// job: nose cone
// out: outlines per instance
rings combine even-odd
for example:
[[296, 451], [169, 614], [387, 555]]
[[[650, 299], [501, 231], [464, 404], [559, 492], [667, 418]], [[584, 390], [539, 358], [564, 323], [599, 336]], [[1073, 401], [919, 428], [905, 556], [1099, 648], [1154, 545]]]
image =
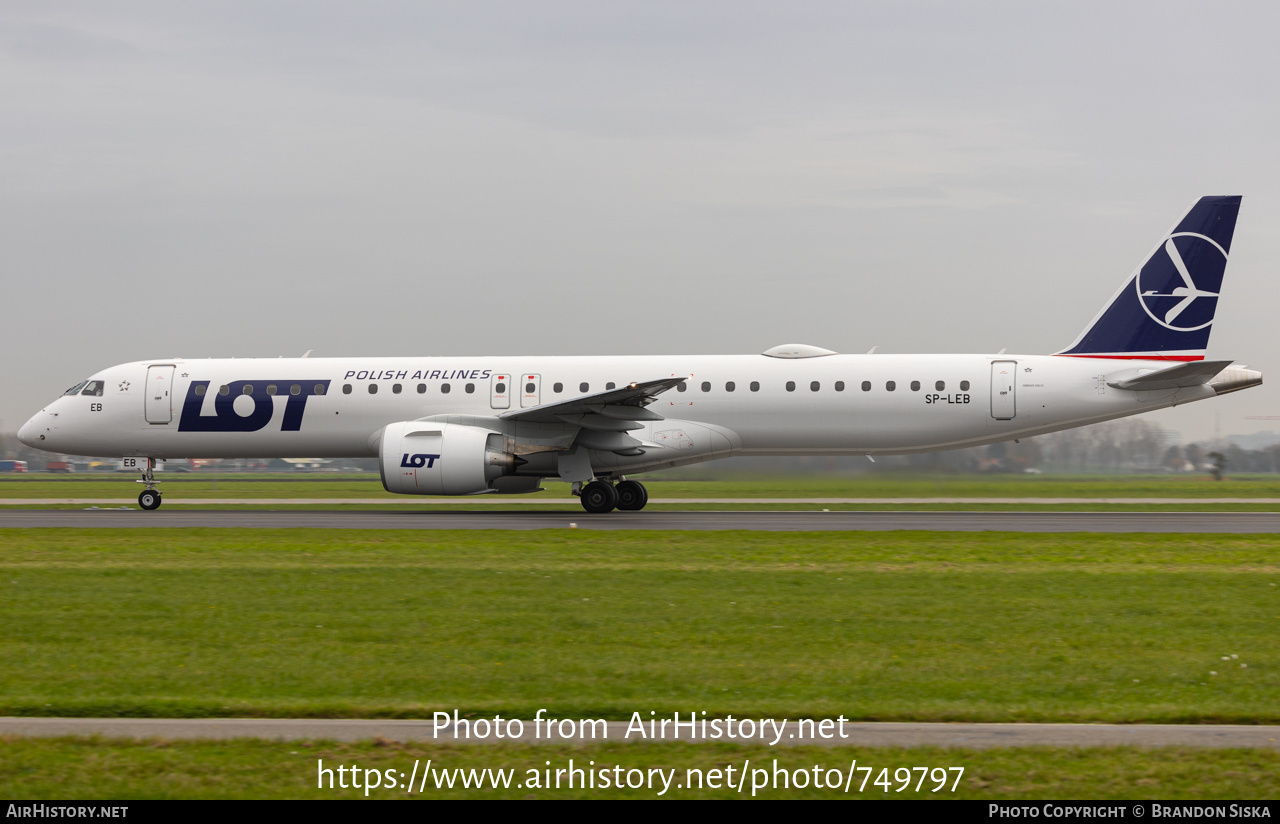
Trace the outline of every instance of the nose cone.
[[42, 428], [39, 423], [39, 419], [46, 416], [46, 413], [42, 412], [25, 422], [16, 434], [20, 442], [32, 448], [45, 448], [42, 439], [41, 441]]
[[35, 419], [34, 417], [23, 424], [18, 431], [17, 436], [20, 442], [30, 447], [36, 447], [38, 442], [35, 440], [36, 428]]

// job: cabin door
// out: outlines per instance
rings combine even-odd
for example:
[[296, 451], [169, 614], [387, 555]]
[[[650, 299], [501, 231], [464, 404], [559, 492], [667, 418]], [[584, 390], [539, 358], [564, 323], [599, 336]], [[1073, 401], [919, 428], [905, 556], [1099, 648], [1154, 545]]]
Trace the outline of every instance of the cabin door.
[[149, 366], [146, 382], [145, 405], [145, 416], [148, 424], [169, 424], [172, 420], [172, 386], [175, 367], [171, 365]]
[[1012, 420], [1016, 414], [1016, 397], [1015, 393], [1016, 377], [1016, 361], [994, 361], [991, 365], [991, 416], [998, 420]]

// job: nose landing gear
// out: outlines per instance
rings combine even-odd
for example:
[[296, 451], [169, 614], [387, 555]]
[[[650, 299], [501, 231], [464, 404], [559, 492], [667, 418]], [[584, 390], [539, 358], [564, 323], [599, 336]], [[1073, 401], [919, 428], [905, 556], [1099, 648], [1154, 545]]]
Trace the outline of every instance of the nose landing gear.
[[606, 513], [616, 509], [627, 511], [638, 511], [646, 505], [648, 497], [645, 487], [637, 481], [623, 480], [615, 485], [605, 480], [596, 480], [582, 486], [578, 493], [583, 507], [588, 513], [599, 514]]
[[140, 508], [146, 511], [152, 511], [161, 507], [162, 499], [161, 493], [157, 487], [158, 483], [154, 478], [154, 470], [155, 458], [145, 458], [146, 464], [142, 472], [142, 478], [136, 482], [145, 484], [145, 490], [138, 495], [138, 501]]

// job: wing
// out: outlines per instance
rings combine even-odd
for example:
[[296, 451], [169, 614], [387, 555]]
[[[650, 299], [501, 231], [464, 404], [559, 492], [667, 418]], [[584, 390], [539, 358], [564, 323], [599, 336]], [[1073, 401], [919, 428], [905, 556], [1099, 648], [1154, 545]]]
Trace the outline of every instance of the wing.
[[500, 415], [499, 419], [551, 423], [565, 422], [566, 417], [593, 415], [619, 421], [662, 420], [661, 416], [644, 408], [655, 401], [658, 395], [686, 381], [685, 377], [671, 377], [639, 383], [634, 382], [620, 388], [521, 409], [513, 409]]
[[662, 393], [684, 382], [685, 377], [671, 377], [639, 383], [634, 382], [620, 388], [527, 408], [511, 410], [499, 416], [499, 420], [574, 426], [579, 428], [574, 444], [593, 449], [612, 451], [624, 455], [643, 455], [642, 442], [626, 434], [630, 430], [642, 429], [645, 421], [663, 420], [662, 416], [646, 408]]

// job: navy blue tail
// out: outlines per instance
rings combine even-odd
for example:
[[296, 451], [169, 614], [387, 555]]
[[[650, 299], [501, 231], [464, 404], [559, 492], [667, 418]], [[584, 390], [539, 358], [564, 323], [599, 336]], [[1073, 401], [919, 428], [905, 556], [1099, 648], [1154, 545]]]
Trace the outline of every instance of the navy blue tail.
[[1204, 359], [1242, 197], [1238, 196], [1211, 196], [1200, 198], [1160, 242], [1108, 304], [1071, 346], [1057, 354], [1086, 357], [1115, 358], [1143, 358], [1188, 361]]

